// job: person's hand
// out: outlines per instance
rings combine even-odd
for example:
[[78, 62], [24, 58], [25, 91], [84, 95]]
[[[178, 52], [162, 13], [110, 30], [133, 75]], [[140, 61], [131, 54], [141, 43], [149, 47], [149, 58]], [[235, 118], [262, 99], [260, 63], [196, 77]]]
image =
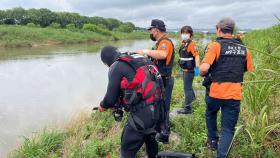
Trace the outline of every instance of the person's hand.
[[143, 50], [136, 50], [135, 53], [143, 55], [141, 54], [144, 54]]
[[93, 107], [93, 109], [91, 110], [95, 111], [99, 109], [98, 107]]
[[199, 74], [199, 68], [200, 67], [196, 66], [194, 74], [194, 76], [198, 76]]
[[106, 111], [106, 109], [101, 107], [102, 106], [96, 107], [95, 107], [91, 110], [95, 111], [99, 110], [97, 111], [102, 112]]
[[142, 55], [147, 57], [150, 50], [148, 49], [143, 49], [141, 50], [136, 50], [135, 52]]
[[98, 108], [99, 112], [103, 112], [107, 110], [106, 109], [100, 106]]

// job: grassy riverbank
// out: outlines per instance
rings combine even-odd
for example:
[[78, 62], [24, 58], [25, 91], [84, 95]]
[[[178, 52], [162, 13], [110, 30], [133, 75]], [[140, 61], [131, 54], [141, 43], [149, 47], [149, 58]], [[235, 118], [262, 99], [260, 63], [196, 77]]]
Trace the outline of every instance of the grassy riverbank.
[[[245, 79], [241, 115], [237, 127], [237, 131], [229, 157], [236, 158], [242, 157], [243, 158], [277, 158], [280, 154], [280, 118], [279, 114], [280, 110], [280, 65], [280, 25], [268, 29], [255, 31], [250, 33], [245, 36], [245, 41], [251, 48], [255, 70], [252, 74], [246, 74]], [[114, 122], [113, 118], [110, 111], [102, 113], [90, 113], [92, 114], [81, 113], [79, 117], [74, 118], [69, 124], [59, 130], [56, 128], [52, 129], [48, 128], [30, 138], [24, 138], [23, 144], [16, 150], [11, 153], [9, 157], [18, 157], [22, 158], [35, 157], [49, 157], [53, 158], [62, 157], [72, 158], [81, 157], [91, 158], [100, 157], [105, 157], [109, 154], [113, 157], [119, 157], [120, 141], [121, 131], [125, 121], [118, 123]], [[205, 104], [202, 92], [204, 89], [200, 84], [202, 78], [196, 78], [194, 82], [195, 88], [200, 95], [198, 97], [194, 104], [194, 111], [193, 115], [187, 116], [176, 116], [171, 119], [173, 132], [170, 144], [166, 145], [160, 145], [162, 150], [174, 150], [194, 153], [199, 157], [211, 157], [214, 153], [206, 148], [204, 144], [206, 139], [206, 135], [205, 118], [204, 114], [205, 110]], [[181, 78], [176, 78], [172, 99], [172, 108], [180, 107], [183, 102], [183, 83]], [[140, 152], [138, 157], [143, 157], [144, 152]]]
[[63, 44], [85, 43], [88, 42], [98, 42], [111, 40], [132, 39], [142, 39], [148, 37], [148, 33], [144, 32], [136, 32], [128, 33], [112, 31], [107, 30], [102, 32], [86, 30], [87, 29], [74, 29], [70, 30], [70, 29], [55, 28], [47, 27], [48, 28], [35, 27], [16, 25], [0, 25], [0, 47], [33, 47], [46, 45]]

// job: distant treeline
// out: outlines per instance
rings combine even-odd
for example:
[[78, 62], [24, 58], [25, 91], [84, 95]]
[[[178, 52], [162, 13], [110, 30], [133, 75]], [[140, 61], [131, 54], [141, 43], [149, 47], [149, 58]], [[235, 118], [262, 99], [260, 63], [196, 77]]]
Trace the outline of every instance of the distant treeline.
[[15, 25], [32, 25], [36, 26], [45, 27], [51, 26], [56, 27], [67, 28], [67, 26], [76, 27], [74, 28], [82, 29], [85, 24], [91, 24], [103, 29], [107, 29], [111, 31], [130, 32], [139, 28], [135, 27], [134, 23], [128, 22], [123, 22], [113, 18], [105, 18], [96, 16], [92, 17], [87, 16], [83, 16], [77, 13], [63, 12], [54, 12], [48, 9], [43, 8], [39, 9], [26, 9], [19, 7], [5, 10], [0, 10], [0, 24]]

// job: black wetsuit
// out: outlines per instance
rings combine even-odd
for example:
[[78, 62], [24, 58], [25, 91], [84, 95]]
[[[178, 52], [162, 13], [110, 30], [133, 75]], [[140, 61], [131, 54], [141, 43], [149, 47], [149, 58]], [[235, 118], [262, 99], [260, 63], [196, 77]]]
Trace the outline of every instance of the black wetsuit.
[[[125, 126], [122, 134], [121, 143], [121, 158], [135, 158], [136, 154], [144, 143], [146, 144], [146, 150], [149, 157], [150, 158], [156, 157], [158, 150], [158, 145], [155, 139], [155, 133], [146, 135], [137, 131], [131, 126], [128, 121]], [[106, 94], [103, 100], [100, 104], [103, 108], [111, 108], [115, 105], [122, 94], [120, 86], [121, 81], [124, 76], [130, 81], [132, 81], [135, 75], [134, 69], [126, 63], [121, 61], [117, 61], [111, 65], [109, 71], [109, 81]], [[154, 125], [151, 106], [149, 106], [140, 109], [132, 113], [143, 121], [145, 128], [152, 128]], [[132, 111], [130, 114], [131, 115]]]

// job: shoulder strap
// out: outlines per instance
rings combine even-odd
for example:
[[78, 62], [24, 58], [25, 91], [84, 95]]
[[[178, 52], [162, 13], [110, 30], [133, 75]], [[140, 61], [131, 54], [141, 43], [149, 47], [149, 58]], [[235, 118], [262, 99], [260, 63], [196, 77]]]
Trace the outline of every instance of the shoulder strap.
[[190, 44], [192, 41], [191, 41], [186, 44], [184, 44], [184, 46], [180, 48], [181, 49], [179, 50], [188, 48]]
[[215, 41], [221, 44], [223, 42], [237, 45], [242, 47], [246, 47], [245, 46], [243, 42], [233, 38], [229, 39], [224, 38], [220, 37], [218, 37]]
[[174, 46], [172, 40], [171, 40], [167, 37], [162, 37], [161, 40], [160, 38], [158, 42], [157, 40], [156, 47], [158, 47], [158, 45], [159, 45], [161, 41], [165, 40], [169, 41], [172, 45], [174, 49]]
[[136, 71], [139, 67], [143, 66], [148, 62], [144, 61], [147, 60], [142, 56], [136, 53], [130, 52], [125, 52], [127, 53], [122, 53], [118, 59], [116, 60], [124, 62], [134, 69]]

